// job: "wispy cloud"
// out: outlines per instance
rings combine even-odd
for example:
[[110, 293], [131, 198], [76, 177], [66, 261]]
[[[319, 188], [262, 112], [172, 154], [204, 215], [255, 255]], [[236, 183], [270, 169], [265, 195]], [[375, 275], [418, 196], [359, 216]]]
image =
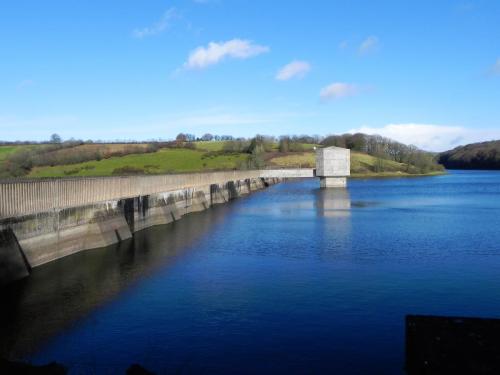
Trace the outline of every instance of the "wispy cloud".
[[49, 138], [51, 134], [56, 133], [60, 134], [64, 138], [69, 138], [75, 135], [70, 133], [76, 129], [85, 129], [81, 125], [79, 118], [73, 115], [50, 115], [30, 117], [26, 116], [4, 115], [0, 114], [0, 140], [44, 140]]
[[412, 144], [424, 150], [433, 151], [443, 151], [451, 149], [464, 144], [496, 139], [500, 139], [500, 130], [488, 129], [467, 129], [463, 127], [455, 126], [447, 126], [428, 124], [404, 123], [406, 124], [389, 124], [382, 127], [374, 127], [364, 126], [348, 131], [351, 133], [361, 132], [367, 134], [376, 134], [393, 139], [406, 144]]
[[185, 112], [171, 113], [151, 119], [135, 119], [125, 125], [121, 123], [113, 124], [102, 130], [103, 134], [98, 136], [102, 138], [110, 137], [118, 132], [124, 136], [142, 140], [146, 134], [161, 134], [168, 137], [174, 137], [180, 132], [188, 132], [200, 135], [209, 132], [216, 134], [229, 134], [237, 136], [252, 136], [263, 131], [262, 129], [269, 134], [279, 134], [285, 126], [292, 131], [300, 132], [305, 118], [310, 119], [310, 113], [294, 112], [263, 112], [241, 108], [234, 108], [219, 107]]
[[345, 41], [341, 41], [338, 46], [340, 48], [338, 49], [345, 50], [349, 45], [349, 44], [347, 40], [343, 40]]
[[150, 26], [142, 28], [135, 29], [133, 32], [133, 36], [137, 38], [141, 39], [145, 37], [152, 36], [159, 34], [163, 32], [170, 27], [172, 20], [178, 18], [179, 16], [175, 8], [170, 8], [163, 14], [159, 21]]
[[20, 90], [27, 88], [34, 85], [36, 83], [32, 80], [30, 79], [26, 79], [22, 81], [17, 85], [17, 89]]
[[500, 59], [499, 57], [494, 65], [493, 65], [491, 69], [491, 73], [494, 75], [500, 75]]
[[374, 36], [369, 36], [361, 43], [358, 50], [361, 55], [366, 55], [370, 53], [376, 52], [380, 47], [380, 42], [378, 37]]
[[460, 13], [465, 13], [473, 11], [475, 9], [475, 5], [473, 2], [469, 1], [463, 1], [461, 2], [455, 6], [455, 10]]
[[320, 93], [320, 97], [325, 100], [331, 100], [338, 99], [343, 97], [352, 96], [358, 94], [360, 90], [359, 86], [353, 84], [338, 82], [329, 85], [321, 89]]
[[205, 47], [201, 46], [192, 51], [189, 56], [187, 61], [184, 65], [184, 69], [203, 69], [216, 64], [228, 58], [245, 59], [253, 57], [270, 51], [269, 47], [256, 44], [249, 40], [234, 39], [224, 42], [211, 42]]
[[308, 62], [304, 61], [299, 61], [295, 60], [281, 68], [277, 73], [275, 78], [281, 81], [285, 81], [289, 80], [293, 78], [302, 78], [311, 70], [311, 66]]

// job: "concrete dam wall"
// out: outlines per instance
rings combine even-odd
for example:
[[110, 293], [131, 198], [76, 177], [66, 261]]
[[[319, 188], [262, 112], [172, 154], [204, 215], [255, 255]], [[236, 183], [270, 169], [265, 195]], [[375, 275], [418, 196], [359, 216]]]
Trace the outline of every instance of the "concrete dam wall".
[[205, 210], [213, 205], [227, 202], [280, 181], [287, 173], [266, 171], [264, 178], [259, 170], [152, 176], [37, 180], [19, 180], [0, 182], [0, 284], [27, 276], [32, 268], [80, 251], [107, 246], [131, 238], [133, 233], [152, 226], [170, 223], [189, 213]]

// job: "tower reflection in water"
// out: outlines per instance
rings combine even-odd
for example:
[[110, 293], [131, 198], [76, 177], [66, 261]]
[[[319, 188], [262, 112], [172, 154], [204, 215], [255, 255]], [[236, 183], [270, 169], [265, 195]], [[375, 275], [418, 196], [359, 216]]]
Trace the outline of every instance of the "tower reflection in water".
[[351, 213], [351, 201], [349, 191], [343, 188], [329, 188], [327, 189], [318, 189], [316, 193], [316, 206], [318, 215], [326, 217], [350, 217]]
[[349, 257], [352, 252], [352, 235], [351, 212], [351, 200], [349, 190], [344, 188], [329, 188], [325, 189], [317, 189], [315, 192], [315, 201], [316, 215], [318, 219], [317, 223], [322, 229], [317, 232], [315, 240], [317, 244], [323, 259], [331, 261], [342, 258]]

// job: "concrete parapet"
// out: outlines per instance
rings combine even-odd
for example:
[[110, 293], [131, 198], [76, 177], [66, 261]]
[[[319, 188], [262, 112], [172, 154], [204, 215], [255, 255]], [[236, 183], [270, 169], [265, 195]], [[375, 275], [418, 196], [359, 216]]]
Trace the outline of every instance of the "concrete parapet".
[[0, 219], [74, 207], [90, 205], [101, 202], [112, 201], [191, 188], [199, 189], [214, 184], [224, 184], [230, 181], [243, 181], [247, 179], [256, 179], [261, 177], [259, 170], [250, 170], [248, 171], [233, 171], [147, 176], [135, 176], [113, 177], [45, 179], [26, 180], [22, 179], [6, 180], [0, 181]]

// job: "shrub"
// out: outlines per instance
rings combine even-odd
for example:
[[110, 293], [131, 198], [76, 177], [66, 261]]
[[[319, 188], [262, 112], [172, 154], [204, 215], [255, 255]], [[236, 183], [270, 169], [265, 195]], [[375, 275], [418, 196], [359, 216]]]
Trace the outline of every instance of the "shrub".
[[135, 167], [131, 166], [125, 166], [123, 167], [115, 168], [112, 173], [112, 175], [136, 175], [145, 174], [145, 170], [142, 168]]

